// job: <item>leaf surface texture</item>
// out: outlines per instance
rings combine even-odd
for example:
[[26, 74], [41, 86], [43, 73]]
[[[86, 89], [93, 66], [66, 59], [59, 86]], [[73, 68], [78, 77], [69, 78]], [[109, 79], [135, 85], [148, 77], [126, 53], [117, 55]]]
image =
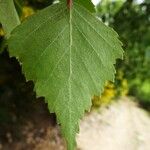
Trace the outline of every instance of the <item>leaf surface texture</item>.
[[91, 103], [91, 97], [95, 94], [101, 94], [105, 83], [108, 80], [113, 81], [115, 71], [114, 66], [116, 58], [122, 58], [122, 52], [121, 43], [117, 38], [118, 36], [115, 31], [105, 25], [91, 14], [87, 9], [77, 3], [74, 3], [70, 11], [65, 3], [58, 3], [49, 7], [30, 17], [14, 30], [9, 41], [9, 47], [11, 55], [17, 57], [22, 64], [22, 67], [27, 79], [35, 81], [35, 89], [39, 97], [40, 96], [44, 96], [48, 105], [50, 112], [55, 112], [57, 116], [57, 119], [61, 126], [61, 130], [67, 142], [68, 150], [74, 150], [75, 146], [75, 136], [79, 128], [79, 120], [84, 114], [85, 110], [89, 110]]

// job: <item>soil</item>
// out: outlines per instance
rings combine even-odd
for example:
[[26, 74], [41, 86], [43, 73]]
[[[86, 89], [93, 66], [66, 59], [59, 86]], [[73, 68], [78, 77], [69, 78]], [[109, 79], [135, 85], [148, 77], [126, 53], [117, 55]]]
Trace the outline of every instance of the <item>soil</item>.
[[[77, 142], [79, 150], [150, 150], [150, 117], [143, 109], [139, 108], [137, 104], [127, 98], [123, 98], [118, 101], [113, 103], [108, 107], [102, 108], [99, 110], [93, 111], [85, 116], [81, 121], [80, 126], [80, 134], [77, 135]], [[40, 112], [33, 113], [33, 118], [29, 120], [24, 124], [22, 125], [19, 138], [17, 139], [13, 137], [11, 133], [6, 133], [6, 140], [0, 142], [0, 150], [66, 150], [65, 142], [61, 136], [59, 126], [55, 124], [55, 121], [52, 124], [52, 120], [55, 120], [53, 117], [48, 115], [44, 110], [42, 113]]]

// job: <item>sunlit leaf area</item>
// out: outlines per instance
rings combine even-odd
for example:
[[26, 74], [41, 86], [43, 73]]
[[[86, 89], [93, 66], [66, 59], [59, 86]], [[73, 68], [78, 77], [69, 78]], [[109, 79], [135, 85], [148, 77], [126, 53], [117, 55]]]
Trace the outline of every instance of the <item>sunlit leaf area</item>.
[[0, 150], [106, 150], [150, 150], [150, 44], [150, 0], [47, 0], [0, 0]]

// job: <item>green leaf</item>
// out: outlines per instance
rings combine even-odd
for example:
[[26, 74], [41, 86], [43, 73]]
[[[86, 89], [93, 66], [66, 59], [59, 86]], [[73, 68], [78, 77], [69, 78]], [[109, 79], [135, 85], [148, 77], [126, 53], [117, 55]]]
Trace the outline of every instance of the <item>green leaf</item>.
[[61, 126], [61, 130], [67, 142], [68, 150], [73, 150], [75, 146], [75, 136], [79, 129], [79, 120], [84, 114], [85, 110], [89, 110], [91, 103], [91, 98], [94, 94], [99, 95], [103, 90], [104, 85], [107, 80], [113, 81], [115, 70], [113, 65], [116, 58], [122, 58], [122, 53], [121, 42], [117, 39], [118, 35], [110, 28], [104, 25], [100, 20], [96, 18], [88, 11], [84, 7], [74, 3], [71, 9], [67, 8], [66, 3], [59, 3], [51, 6], [30, 17], [23, 23], [14, 30], [9, 41], [10, 54], [17, 57], [21, 61], [23, 72], [25, 73], [27, 80], [34, 80], [35, 84], [35, 89], [39, 97], [44, 95], [50, 111], [51, 112], [55, 112], [57, 116], [57, 119]]
[[[83, 6], [87, 9], [92, 13], [95, 13], [96, 12], [95, 7], [91, 0], [74, 0], [74, 2], [78, 3]], [[61, 2], [65, 2], [68, 0], [58, 0]]]
[[8, 38], [10, 34], [10, 33], [16, 26], [20, 24], [20, 21], [14, 5], [13, 0], [0, 0], [0, 23], [1, 23], [3, 27], [5, 32], [6, 32], [6, 37]]
[[13, 0], [18, 14], [20, 17], [22, 15], [22, 11], [24, 3], [23, 0]]

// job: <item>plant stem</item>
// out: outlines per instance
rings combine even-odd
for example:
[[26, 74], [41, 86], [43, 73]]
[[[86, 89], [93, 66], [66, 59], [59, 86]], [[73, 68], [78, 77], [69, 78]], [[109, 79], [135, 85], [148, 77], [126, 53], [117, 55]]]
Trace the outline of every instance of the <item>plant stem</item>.
[[70, 10], [71, 6], [72, 8], [73, 1], [74, 0], [67, 0], [67, 4]]

